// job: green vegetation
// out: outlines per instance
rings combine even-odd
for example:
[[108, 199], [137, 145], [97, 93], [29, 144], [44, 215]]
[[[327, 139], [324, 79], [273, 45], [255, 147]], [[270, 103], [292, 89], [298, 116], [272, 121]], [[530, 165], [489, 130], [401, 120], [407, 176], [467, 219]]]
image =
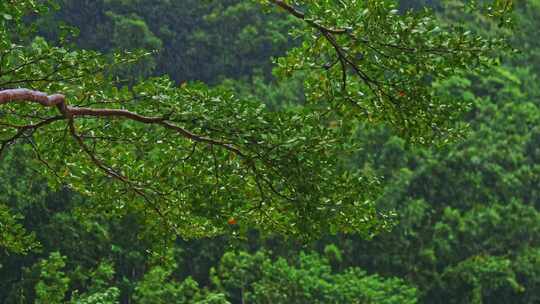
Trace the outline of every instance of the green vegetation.
[[[399, 7], [392, 1], [268, 1], [64, 0], [55, 2], [22, 0], [0, 2], [0, 92], [23, 87], [50, 95], [46, 103], [34, 95], [16, 100], [0, 99], [0, 303], [537, 303], [540, 299], [540, 46], [534, 34], [540, 26], [540, 0], [521, 1], [509, 13], [506, 1], [496, 1], [491, 10], [469, 7], [460, 1], [402, 1]], [[505, 39], [519, 51], [509, 53]], [[43, 107], [50, 101], [62, 101], [55, 107]]]

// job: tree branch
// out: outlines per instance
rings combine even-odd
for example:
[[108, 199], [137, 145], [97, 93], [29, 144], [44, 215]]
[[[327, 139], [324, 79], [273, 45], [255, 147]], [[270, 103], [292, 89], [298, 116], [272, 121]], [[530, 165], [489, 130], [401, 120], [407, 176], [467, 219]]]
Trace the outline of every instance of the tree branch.
[[290, 5], [281, 0], [270, 0], [268, 1], [283, 9], [293, 16], [306, 22], [311, 26], [320, 30], [324, 32], [335, 34], [344, 34], [348, 32], [348, 29], [338, 28], [332, 28], [326, 27], [312, 20], [306, 18], [305, 13], [304, 13]]
[[11, 102], [21, 102], [26, 101], [35, 102], [47, 107], [52, 107], [65, 102], [65, 96], [60, 94], [48, 95], [42, 92], [36, 91], [31, 90], [22, 88], [23, 89], [9, 89], [0, 91], [0, 105], [5, 104]]
[[44, 120], [38, 123], [34, 124], [18, 126], [11, 126], [14, 128], [18, 129], [17, 133], [11, 137], [7, 139], [0, 142], [0, 157], [1, 157], [6, 148], [14, 143], [25, 134], [29, 129], [32, 133], [39, 128], [52, 123], [56, 121], [61, 120], [65, 117], [61, 116], [56, 116]]
[[246, 156], [239, 148], [230, 143], [225, 142], [195, 134], [185, 129], [170, 122], [164, 117], [158, 117], [144, 116], [137, 113], [121, 109], [99, 108], [78, 107], [68, 106], [64, 95], [60, 94], [48, 95], [42, 92], [21, 88], [23, 89], [10, 89], [0, 91], [0, 105], [6, 104], [12, 102], [33, 102], [38, 103], [46, 107], [52, 107], [56, 106], [65, 119], [71, 120], [77, 117], [87, 116], [94, 117], [118, 117], [128, 119], [146, 124], [156, 124], [176, 132], [186, 138], [192, 141], [205, 143], [219, 146], [240, 156]]

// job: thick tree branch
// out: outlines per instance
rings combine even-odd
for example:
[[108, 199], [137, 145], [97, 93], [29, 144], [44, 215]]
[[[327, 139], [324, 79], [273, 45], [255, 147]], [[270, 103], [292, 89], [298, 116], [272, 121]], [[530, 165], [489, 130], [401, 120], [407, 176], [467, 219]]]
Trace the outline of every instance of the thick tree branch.
[[23, 89], [9, 89], [0, 91], [0, 105], [5, 104], [11, 102], [24, 102], [26, 101], [35, 102], [47, 107], [52, 107], [65, 102], [65, 96], [60, 94], [48, 95], [42, 92], [40, 92], [22, 88]]
[[[268, 187], [272, 192], [291, 201], [293, 199], [286, 196], [276, 189], [270, 180], [258, 172], [254, 159], [249, 157], [243, 150], [230, 143], [195, 134], [177, 125], [163, 117], [144, 116], [133, 112], [121, 109], [77, 107], [68, 105], [65, 96], [60, 94], [48, 95], [42, 92], [25, 89], [0, 90], [0, 105], [11, 103], [37, 103], [46, 107], [56, 107], [62, 115], [52, 117], [35, 124], [27, 125], [8, 125], [17, 130], [16, 134], [0, 145], [1, 151], [30, 130], [34, 131], [38, 128], [59, 120], [67, 120], [68, 131], [81, 149], [89, 158], [94, 165], [106, 175], [115, 179], [125, 184], [148, 203], [159, 215], [165, 218], [160, 209], [155, 206], [144, 190], [136, 183], [120, 172], [105, 164], [84, 141], [84, 136], [77, 132], [75, 122], [78, 117], [91, 117], [95, 118], [112, 117], [126, 119], [145, 124], [157, 125], [170, 130], [183, 137], [190, 140], [195, 144], [202, 143], [223, 148], [245, 159], [249, 168], [253, 173], [257, 186], [261, 192], [261, 199], [264, 200], [264, 184]], [[255, 154], [254, 158], [261, 158], [259, 154]], [[195, 152], [195, 145], [189, 157]], [[215, 175], [217, 179], [219, 183], [219, 175]]]
[[47, 107], [52, 107], [56, 106], [65, 119], [73, 119], [77, 117], [87, 116], [94, 117], [116, 117], [128, 119], [146, 124], [156, 124], [168, 129], [172, 130], [184, 137], [195, 142], [200, 142], [219, 146], [240, 156], [246, 156], [243, 152], [233, 144], [195, 134], [185, 129], [170, 122], [164, 117], [158, 117], [144, 116], [137, 113], [121, 109], [77, 107], [68, 106], [64, 95], [60, 94], [48, 95], [45, 93], [22, 88], [24, 89], [10, 89], [0, 91], [0, 105], [6, 104], [12, 102], [35, 102]]

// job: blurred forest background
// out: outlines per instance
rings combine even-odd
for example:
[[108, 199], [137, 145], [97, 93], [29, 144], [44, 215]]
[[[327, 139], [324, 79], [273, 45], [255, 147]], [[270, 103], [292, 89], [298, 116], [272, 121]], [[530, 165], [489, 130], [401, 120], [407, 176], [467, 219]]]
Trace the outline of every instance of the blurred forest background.
[[[330, 236], [312, 244], [303, 244], [277, 237], [260, 238], [255, 231], [246, 237], [225, 236], [218, 238], [176, 242], [174, 248], [165, 249], [163, 241], [141, 230], [137, 213], [123, 218], [82, 216], [78, 209], [86, 203], [86, 198], [69, 190], [51, 191], [43, 179], [27, 168], [28, 155], [24, 149], [13, 150], [0, 164], [0, 215], [17, 214], [19, 222], [2, 223], [1, 229], [24, 239], [24, 243], [0, 252], [0, 303], [185, 303], [540, 303], [540, 39], [540, 0], [518, 1], [514, 14], [515, 30], [511, 35], [512, 45], [520, 51], [502, 60], [500, 65], [484, 73], [452, 78], [438, 86], [439, 91], [471, 104], [465, 120], [470, 126], [468, 135], [462, 140], [437, 148], [412, 147], [383, 127], [362, 129], [358, 136], [364, 147], [351, 163], [383, 177], [384, 192], [378, 203], [381, 208], [397, 211], [395, 227], [368, 240], [352, 236]], [[296, 41], [286, 34], [294, 20], [280, 15], [266, 14], [253, 2], [236, 0], [206, 1], [192, 0], [61, 0], [60, 9], [37, 20], [41, 35], [52, 40], [62, 34], [63, 24], [76, 27], [81, 33], [72, 43], [78, 47], [103, 51], [143, 48], [156, 53], [119, 74], [137, 78], [166, 74], [179, 83], [198, 81], [233, 88], [240, 96], [264, 99], [269, 108], [289, 107], [302, 102], [301, 79], [278, 83], [272, 73], [272, 59], [286, 52]], [[473, 31], [489, 35], [501, 34], [499, 28], [480, 15], [463, 18], [461, 1], [402, 1], [402, 9], [417, 9], [425, 5], [433, 7], [442, 22], [460, 22]], [[2, 246], [10, 248], [10, 239], [3, 239]]]

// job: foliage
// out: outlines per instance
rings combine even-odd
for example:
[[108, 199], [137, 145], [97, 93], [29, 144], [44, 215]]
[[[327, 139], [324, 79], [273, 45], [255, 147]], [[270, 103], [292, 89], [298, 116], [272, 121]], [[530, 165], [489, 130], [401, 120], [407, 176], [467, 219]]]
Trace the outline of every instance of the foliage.
[[[454, 104], [436, 95], [430, 83], [458, 73], [492, 63], [491, 54], [499, 45], [498, 40], [487, 40], [456, 27], [439, 28], [436, 20], [427, 13], [397, 13], [395, 5], [386, 1], [377, 1], [343, 7], [330, 2], [324, 5], [302, 5], [304, 14], [282, 1], [269, 1], [304, 22], [292, 31], [304, 41], [278, 61], [278, 74], [283, 76], [299, 69], [306, 70], [304, 86], [308, 104], [302, 107], [271, 112], [264, 109], [260, 101], [238, 98], [222, 87], [209, 88], [200, 84], [185, 84], [179, 87], [165, 77], [153, 78], [128, 87], [121, 87], [115, 81], [115, 67], [126, 64], [140, 56], [106, 56], [94, 51], [74, 50], [52, 46], [39, 36], [26, 48], [21, 40], [4, 37], [10, 48], [4, 51], [6, 69], [0, 76], [0, 87], [29, 86], [44, 92], [60, 92], [61, 103], [56, 105], [61, 115], [52, 117], [48, 108], [4, 99], [2, 123], [3, 150], [20, 139], [27, 139], [42, 163], [41, 170], [52, 179], [103, 203], [99, 209], [119, 213], [152, 210], [146, 224], [161, 233], [171, 233], [184, 237], [210, 236], [230, 231], [233, 221], [244, 231], [255, 228], [307, 239], [326, 233], [353, 232], [369, 236], [389, 227], [387, 216], [374, 210], [373, 199], [377, 192], [376, 180], [361, 170], [351, 171], [344, 163], [344, 157], [359, 149], [351, 137], [358, 119], [386, 123], [413, 142], [429, 143], [437, 138], [448, 140], [455, 116], [465, 107], [460, 103]], [[143, 21], [109, 12], [119, 31], [113, 40], [123, 46], [136, 41], [123, 38], [142, 37], [140, 44], [158, 47], [160, 43]], [[23, 20], [18, 16], [5, 25], [16, 30]], [[241, 14], [251, 7], [233, 6], [228, 14]], [[245, 35], [256, 35], [247, 27]], [[24, 4], [12, 4], [6, 11]], [[387, 33], [396, 39], [387, 42]], [[331, 64], [321, 72], [320, 65]], [[71, 139], [64, 139], [67, 131]]]
[[333, 273], [328, 260], [314, 253], [308, 254], [300, 253], [296, 262], [291, 265], [282, 257], [273, 262], [264, 251], [252, 255], [246, 252], [235, 253], [231, 252], [224, 255], [218, 269], [214, 270], [214, 284], [221, 286], [236, 303], [380, 303], [416, 303], [416, 290], [398, 279], [384, 279], [376, 275], [369, 276], [363, 271], [357, 268], [348, 269], [341, 273]]
[[23, 218], [21, 214], [15, 215], [11, 214], [9, 207], [0, 203], [0, 246], [6, 250], [13, 253], [24, 254], [31, 250], [35, 249], [38, 245], [35, 240], [35, 234], [28, 234], [23, 226], [16, 221]]
[[[330, 236], [305, 248], [290, 239], [282, 239], [271, 232], [315, 237], [349, 227], [315, 208], [309, 195], [301, 206], [284, 203], [276, 222], [237, 212], [254, 205], [257, 187], [255, 180], [218, 176], [221, 182], [234, 186], [230, 192], [215, 187], [215, 172], [233, 172], [244, 163], [222, 150], [176, 138], [155, 144], [171, 133], [154, 126], [110, 118], [100, 123], [89, 117], [77, 123], [78, 130], [111, 167], [133, 178], [185, 195], [181, 203], [155, 200], [170, 216], [162, 218], [149, 205], [99, 173], [70, 135], [66, 123], [60, 119], [43, 131], [21, 133], [17, 141], [27, 145], [9, 147], [0, 163], [1, 220], [11, 240], [0, 258], [0, 303], [34, 303], [38, 300], [79, 303], [183, 303], [308, 303], [537, 303], [540, 299], [539, 204], [540, 173], [539, 49], [533, 34], [539, 26], [538, 0], [515, 2], [513, 33], [477, 10], [471, 10], [460, 1], [408, 1], [399, 7], [389, 2], [339, 2], [369, 7], [367, 12], [340, 7], [337, 1], [296, 2], [298, 11], [307, 15], [306, 21], [273, 9], [264, 14], [259, 5], [242, 1], [62, 1], [62, 9], [44, 17], [50, 6], [24, 1], [0, 2], [1, 89], [25, 85], [52, 93], [67, 92], [70, 105], [122, 108], [157, 116], [178, 108], [178, 124], [202, 135], [237, 140], [255, 134], [272, 145], [290, 136], [309, 137], [314, 140], [290, 142], [277, 158], [292, 150], [314, 163], [338, 155], [339, 160], [307, 168], [286, 161], [279, 166], [305, 195], [321, 184], [330, 192], [370, 199], [369, 212], [395, 215], [390, 232], [361, 226], [370, 241], [356, 235]], [[334, 47], [316, 27], [347, 29], [353, 23], [384, 28], [379, 31], [353, 26], [354, 30], [379, 42], [388, 33], [400, 34], [405, 45], [438, 40], [438, 29], [410, 42], [396, 24], [413, 20], [415, 16], [426, 17], [424, 27], [454, 28], [458, 33], [496, 38], [506, 35], [519, 51], [508, 56], [487, 52], [502, 65], [476, 73], [460, 71], [426, 86], [442, 110], [416, 120], [417, 125], [400, 124], [385, 107], [372, 118], [343, 98], [366, 87], [349, 64], [345, 92]], [[20, 125], [53, 115], [54, 109], [45, 110], [33, 105], [2, 105], [1, 120]], [[349, 35], [334, 34], [361, 65], [400, 64], [390, 58], [375, 59], [376, 50], [356, 45]], [[363, 178], [362, 188], [351, 190], [349, 185], [334, 189], [334, 175], [320, 169], [338, 167], [340, 172], [355, 171]], [[407, 66], [430, 69], [429, 58], [383, 46], [381, 50], [402, 60], [428, 59]], [[181, 221], [185, 238], [220, 233], [222, 237], [172, 241], [170, 225]], [[39, 12], [37, 27], [45, 39], [37, 37], [28, 24], [14, 22], [33, 10]], [[448, 140], [463, 135], [462, 140], [437, 148], [410, 146], [411, 141]], [[110, 52], [136, 48], [159, 49], [157, 55], [141, 57], [143, 53], [115, 55]], [[460, 128], [439, 133], [416, 128], [438, 118], [441, 128]], [[429, 108], [422, 98], [405, 103], [416, 115]], [[272, 78], [269, 57], [282, 55], [288, 52]], [[171, 170], [162, 160], [184, 160], [184, 155], [192, 163]], [[79, 38], [71, 37], [59, 19], [80, 28]], [[385, 80], [382, 65], [369, 68], [370, 77]], [[323, 146], [318, 140], [342, 138], [343, 147]], [[287, 183], [270, 173], [263, 177], [284, 188]], [[2, 126], [2, 141], [19, 133]], [[111, 135], [126, 141], [98, 141], [90, 138]], [[165, 78], [143, 79], [150, 74], [170, 74], [172, 81]], [[113, 31], [119, 37], [133, 33], [135, 39], [108, 39]], [[397, 70], [397, 75], [408, 81], [412, 70]], [[368, 94], [352, 101], [369, 104], [373, 97]], [[313, 216], [313, 223], [287, 211], [292, 207], [297, 214]], [[196, 79], [219, 85], [210, 87], [189, 81]], [[125, 140], [130, 131], [136, 133], [137, 143]], [[435, 8], [436, 17], [422, 9], [426, 5]], [[318, 124], [330, 130], [303, 130]], [[403, 13], [405, 5], [416, 8], [416, 13]], [[305, 224], [299, 231], [287, 226], [292, 223]], [[169, 206], [179, 206], [188, 221]], [[247, 151], [262, 153], [246, 141]], [[143, 172], [147, 165], [161, 174]], [[205, 222], [214, 230], [201, 232]], [[40, 250], [25, 250], [39, 242]], [[220, 160], [218, 170], [213, 171], [215, 159]], [[42, 159], [52, 166], [53, 170], [43, 167]], [[104, 100], [118, 104], [92, 104]], [[354, 19], [361, 11], [366, 20]], [[444, 67], [437, 60], [432, 67]], [[27, 83], [30, 78], [43, 80]]]
[[[251, 76], [255, 68], [263, 69], [265, 77], [269, 77], [272, 68], [270, 57], [282, 55], [284, 50], [291, 42], [287, 34], [288, 28], [293, 24], [293, 20], [274, 14], [262, 14], [260, 6], [251, 1], [200, 1], [188, 0], [172, 2], [168, 1], [121, 1], [109, 0], [87, 1], [61, 0], [62, 9], [48, 16], [41, 17], [39, 31], [47, 37], [51, 38], [58, 35], [55, 29], [64, 22], [76, 27], [79, 31], [76, 44], [86, 49], [93, 49], [107, 53], [116, 48], [123, 49], [132, 49], [159, 50], [150, 61], [156, 65], [147, 65], [146, 69], [130, 71], [132, 76], [147, 76], [157, 71], [168, 75], [177, 82], [200, 80], [209, 83], [219, 82], [223, 78], [237, 78]], [[114, 38], [110, 39], [109, 33], [114, 33]]]
[[40, 279], [35, 287], [36, 293], [36, 303], [60, 303], [64, 301], [65, 294], [68, 289], [69, 279], [62, 270], [65, 265], [65, 257], [61, 256], [58, 252], [53, 252], [48, 259], [43, 260], [39, 263], [40, 273]]
[[354, 258], [348, 262], [389, 275], [401, 277], [405, 275], [421, 289], [423, 302], [466, 303], [532, 303], [538, 298], [534, 267], [535, 255], [538, 244], [538, 191], [536, 186], [540, 170], [535, 159], [537, 136], [536, 127], [540, 122], [538, 104], [534, 97], [537, 91], [536, 77], [529, 69], [506, 67], [500, 67], [483, 76], [469, 79], [455, 79], [440, 88], [452, 94], [462, 94], [471, 102], [472, 108], [468, 115], [471, 130], [466, 139], [441, 151], [406, 150], [404, 142], [384, 132], [375, 133], [366, 139], [377, 138], [372, 144], [374, 149], [384, 146], [382, 153], [363, 153], [371, 158], [362, 160], [371, 164], [390, 181], [378, 203], [385, 208], [395, 208], [400, 218], [392, 233], [383, 233], [371, 242], [356, 242], [344, 257], [352, 256], [353, 252], [364, 252], [361, 256]]

